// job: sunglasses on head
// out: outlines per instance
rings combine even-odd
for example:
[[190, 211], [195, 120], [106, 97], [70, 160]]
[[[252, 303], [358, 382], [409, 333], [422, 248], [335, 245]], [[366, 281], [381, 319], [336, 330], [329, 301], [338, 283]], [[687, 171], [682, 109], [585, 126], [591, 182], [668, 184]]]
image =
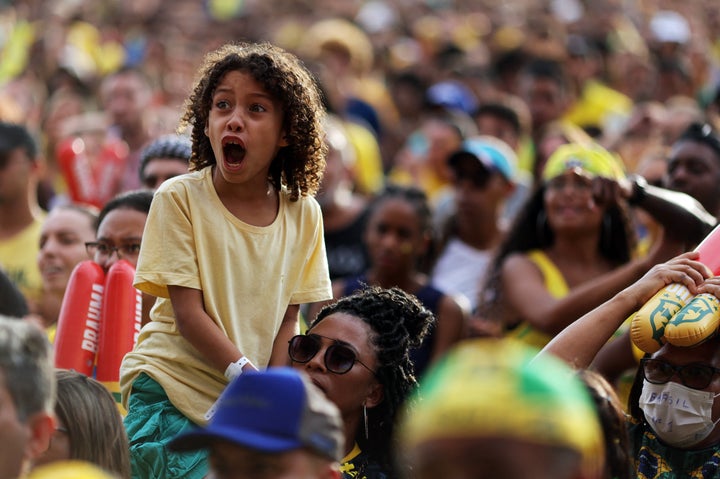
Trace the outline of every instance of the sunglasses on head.
[[322, 341], [324, 338], [333, 342], [326, 350], [324, 356], [324, 363], [327, 370], [335, 374], [344, 374], [351, 370], [356, 362], [360, 364], [374, 374], [377, 374], [373, 370], [358, 359], [357, 354], [353, 349], [337, 340], [316, 334], [296, 335], [289, 342], [288, 352], [292, 361], [299, 363], [307, 363], [313, 359], [322, 347]]
[[682, 384], [687, 387], [694, 389], [701, 390], [707, 388], [715, 375], [720, 373], [720, 369], [718, 369], [708, 365], [695, 363], [681, 366], [676, 366], [660, 359], [646, 358], [641, 359], [641, 368], [644, 379], [653, 384], [664, 384], [671, 380], [674, 375], [677, 374]]

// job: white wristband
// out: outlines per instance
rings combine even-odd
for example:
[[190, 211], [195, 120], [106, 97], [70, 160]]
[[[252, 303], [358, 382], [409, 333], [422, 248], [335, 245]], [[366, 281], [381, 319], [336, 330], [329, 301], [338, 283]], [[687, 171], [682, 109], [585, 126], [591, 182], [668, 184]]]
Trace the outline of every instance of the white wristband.
[[243, 372], [243, 367], [247, 364], [252, 364], [248, 358], [242, 355], [237, 361], [229, 364], [224, 373], [224, 376], [230, 381], [241, 375]]

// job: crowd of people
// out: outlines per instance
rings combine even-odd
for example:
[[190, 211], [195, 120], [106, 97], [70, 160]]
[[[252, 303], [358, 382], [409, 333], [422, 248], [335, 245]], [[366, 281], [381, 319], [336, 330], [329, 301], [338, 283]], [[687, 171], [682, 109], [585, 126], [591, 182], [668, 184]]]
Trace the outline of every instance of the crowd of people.
[[[720, 361], [717, 334], [678, 346], [662, 336], [671, 315], [665, 287], [686, 290], [675, 311], [695, 295], [720, 298], [719, 281], [697, 246], [717, 231], [720, 208], [720, 9], [712, 2], [587, 0], [282, 2], [220, 1], [89, 2], [33, 0], [0, 5], [0, 426], [0, 442], [14, 446], [0, 453], [0, 478], [52, 477], [52, 468], [87, 468], [88, 477], [146, 478], [279, 477], [294, 471], [305, 477], [375, 479], [442, 477], [569, 478], [720, 478]], [[109, 364], [102, 350], [121, 329], [132, 344]], [[80, 371], [64, 368], [71, 334], [77, 334]], [[664, 301], [646, 321], [633, 314], [656, 297]], [[695, 314], [715, 331], [719, 308]], [[637, 342], [637, 327], [658, 339], [657, 349]], [[109, 284], [121, 267], [132, 273], [125, 285]], [[109, 311], [125, 288], [131, 306]]]

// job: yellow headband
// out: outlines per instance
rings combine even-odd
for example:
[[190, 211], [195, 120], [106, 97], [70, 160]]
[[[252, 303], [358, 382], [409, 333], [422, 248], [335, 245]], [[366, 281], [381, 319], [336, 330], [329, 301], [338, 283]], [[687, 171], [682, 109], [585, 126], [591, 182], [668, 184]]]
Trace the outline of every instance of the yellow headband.
[[559, 147], [550, 157], [545, 164], [542, 175], [543, 180], [547, 181], [569, 170], [578, 169], [591, 176], [600, 176], [618, 180], [625, 176], [621, 162], [609, 152], [599, 145], [587, 146], [583, 146], [576, 144], [567, 144]]

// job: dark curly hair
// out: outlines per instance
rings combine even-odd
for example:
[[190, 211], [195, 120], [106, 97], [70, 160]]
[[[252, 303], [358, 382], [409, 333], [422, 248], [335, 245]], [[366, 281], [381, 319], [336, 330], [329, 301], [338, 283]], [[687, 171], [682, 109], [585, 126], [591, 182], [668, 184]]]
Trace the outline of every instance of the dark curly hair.
[[365, 437], [364, 429], [356, 434], [356, 440], [363, 451], [367, 451], [371, 457], [377, 460], [388, 470], [393, 470], [392, 450], [396, 415], [402, 405], [418, 384], [414, 372], [414, 367], [409, 355], [409, 350], [419, 346], [435, 320], [433, 314], [423, 306], [416, 297], [398, 288], [385, 289], [375, 286], [369, 286], [324, 307], [310, 326], [309, 331], [329, 315], [336, 313], [344, 313], [360, 319], [368, 325], [373, 332], [371, 339], [377, 359], [376, 377], [384, 389], [384, 397], [379, 405], [367, 411], [368, 417], [368, 441]]
[[265, 42], [255, 44], [241, 43], [225, 45], [207, 54], [197, 74], [196, 82], [185, 104], [185, 111], [180, 123], [179, 131], [191, 126], [192, 152], [189, 169], [195, 171], [216, 163], [209, 138], [203, 133], [208, 121], [213, 92], [226, 73], [232, 71], [241, 71], [250, 75], [266, 89], [268, 93], [281, 103], [284, 114], [283, 127], [288, 146], [281, 148], [271, 163], [268, 179], [277, 190], [286, 185], [292, 201], [296, 201], [300, 195], [312, 195], [317, 191], [324, 171], [326, 147], [324, 141], [322, 122], [325, 112], [323, 108], [320, 93], [315, 80], [297, 57], [275, 46]]

